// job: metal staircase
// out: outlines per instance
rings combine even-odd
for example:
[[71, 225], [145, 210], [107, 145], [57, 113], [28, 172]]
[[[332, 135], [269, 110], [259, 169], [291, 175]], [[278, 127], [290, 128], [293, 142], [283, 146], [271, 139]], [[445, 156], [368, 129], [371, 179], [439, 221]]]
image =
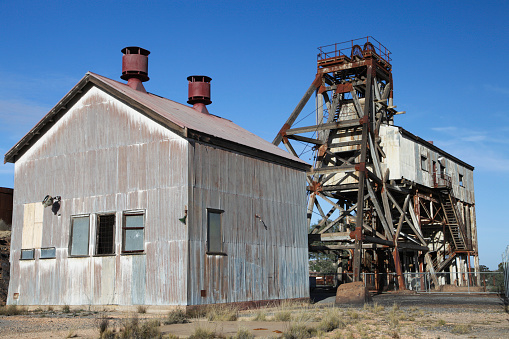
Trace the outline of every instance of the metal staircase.
[[452, 189], [448, 188], [441, 191], [441, 204], [444, 211], [445, 216], [448, 227], [453, 240], [455, 249], [460, 251], [469, 250], [468, 240], [466, 234], [466, 229], [462, 219], [461, 215], [457, 209], [456, 204], [456, 200], [452, 193]]

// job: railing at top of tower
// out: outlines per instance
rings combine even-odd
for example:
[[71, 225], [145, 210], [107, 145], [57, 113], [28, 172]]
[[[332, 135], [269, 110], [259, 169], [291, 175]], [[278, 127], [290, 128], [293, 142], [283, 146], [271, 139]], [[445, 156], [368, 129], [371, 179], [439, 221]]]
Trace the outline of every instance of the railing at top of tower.
[[353, 56], [356, 51], [354, 51], [354, 46], [359, 46], [363, 52], [370, 50], [375, 53], [388, 63], [390, 63], [392, 59], [390, 58], [391, 52], [387, 48], [374, 38], [371, 35], [366, 37], [360, 38], [339, 43], [318, 47], [319, 52], [317, 56], [318, 61], [345, 56], [349, 58]]

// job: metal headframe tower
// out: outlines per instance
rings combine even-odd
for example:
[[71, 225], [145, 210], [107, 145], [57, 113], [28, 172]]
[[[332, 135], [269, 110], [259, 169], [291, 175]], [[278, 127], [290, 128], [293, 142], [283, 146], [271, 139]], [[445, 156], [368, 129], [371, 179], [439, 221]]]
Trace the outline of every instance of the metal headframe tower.
[[[394, 116], [403, 112], [397, 112], [393, 103], [393, 83], [390, 51], [373, 37], [362, 38], [319, 48], [316, 77], [273, 141], [276, 146], [282, 142], [289, 152], [299, 157], [291, 142], [305, 143], [314, 150], [314, 161], [312, 170], [307, 174], [308, 206], [308, 218], [310, 251], [347, 251], [353, 255], [351, 266], [354, 281], [361, 280], [362, 255], [369, 255], [377, 265], [376, 272], [387, 271], [388, 267], [396, 272], [400, 289], [404, 288], [399, 250], [410, 250], [421, 254], [421, 267], [424, 262], [436, 281], [434, 271], [438, 264], [433, 262], [428, 253], [429, 248], [425, 236], [431, 237], [447, 223], [446, 215], [443, 211], [432, 218], [436, 225], [435, 229], [429, 229], [428, 234], [421, 227], [421, 216], [417, 215], [415, 187], [403, 181], [397, 183], [389, 180], [389, 168], [381, 163], [386, 156], [379, 135], [381, 124], [392, 125]], [[296, 120], [313, 93], [317, 94], [316, 124], [303, 127], [294, 127]], [[457, 235], [458, 246], [466, 250], [468, 245], [458, 225], [457, 229], [448, 233], [451, 240]], [[317, 210], [321, 218], [315, 226], [311, 226], [312, 212]], [[433, 200], [440, 203], [438, 194]]]

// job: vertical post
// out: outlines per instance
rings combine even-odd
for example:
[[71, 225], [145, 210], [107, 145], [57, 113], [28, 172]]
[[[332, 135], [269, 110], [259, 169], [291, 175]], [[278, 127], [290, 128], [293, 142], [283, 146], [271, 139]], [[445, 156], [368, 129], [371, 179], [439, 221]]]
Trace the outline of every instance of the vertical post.
[[366, 175], [366, 170], [365, 166], [367, 153], [368, 135], [368, 131], [371, 107], [371, 98], [373, 65], [368, 65], [367, 70], [366, 91], [365, 95], [364, 114], [361, 119], [362, 123], [362, 138], [360, 162], [356, 167], [358, 174], [359, 182], [357, 200], [357, 209], [355, 235], [354, 260], [353, 270], [354, 276], [354, 281], [360, 281], [361, 260], [362, 246], [362, 231], [364, 211], [364, 195]]
[[398, 281], [398, 290], [402, 291], [406, 289], [401, 267], [401, 261], [400, 259], [398, 247], [397, 246], [394, 248], [393, 255], [395, 268]]

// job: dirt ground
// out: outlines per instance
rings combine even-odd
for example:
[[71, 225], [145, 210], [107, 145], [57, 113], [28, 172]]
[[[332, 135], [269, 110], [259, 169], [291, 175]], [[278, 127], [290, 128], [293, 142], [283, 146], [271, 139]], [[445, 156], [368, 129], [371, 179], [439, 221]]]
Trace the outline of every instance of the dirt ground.
[[[109, 321], [109, 326], [118, 332], [125, 322], [134, 317], [138, 317], [141, 323], [150, 319], [161, 320], [160, 332], [164, 335], [172, 334], [182, 338], [190, 336], [199, 328], [215, 332], [217, 336], [224, 338], [234, 336], [239, 329], [243, 329], [258, 337], [279, 337], [299, 325], [315, 330], [312, 335], [321, 338], [509, 338], [509, 311], [507, 302], [495, 295], [435, 294], [410, 294], [406, 295], [388, 294], [375, 295], [372, 303], [364, 305], [334, 305], [334, 297], [325, 290], [314, 294], [312, 304], [288, 304], [256, 310], [240, 311], [236, 321], [209, 321], [204, 318], [191, 318], [189, 323], [183, 324], [163, 325], [166, 314], [152, 314], [149, 307], [147, 313], [91, 312], [74, 309], [67, 313], [42, 309], [25, 315], [9, 316], [0, 316], [0, 338], [99, 338], [99, 323], [106, 317]], [[325, 330], [319, 321], [332, 315], [341, 321], [333, 331]], [[280, 320], [286, 316], [286, 321], [274, 321], [275, 317]], [[255, 317], [266, 319], [254, 321]]]

